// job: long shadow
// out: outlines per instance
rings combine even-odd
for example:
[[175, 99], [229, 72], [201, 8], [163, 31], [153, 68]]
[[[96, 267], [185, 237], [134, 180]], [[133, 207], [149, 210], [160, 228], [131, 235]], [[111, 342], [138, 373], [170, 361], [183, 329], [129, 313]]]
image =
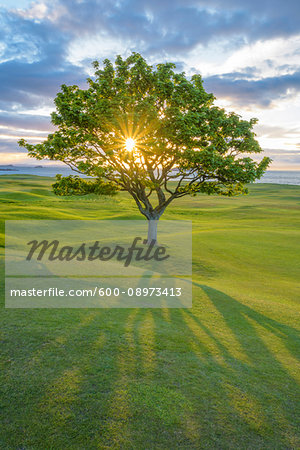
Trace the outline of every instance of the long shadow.
[[216, 289], [194, 282], [193, 284], [201, 288], [222, 317], [241, 347], [249, 362], [242, 361], [232, 356], [229, 349], [224, 347], [220, 340], [216, 337], [214, 332], [189, 310], [184, 313], [192, 318], [199, 326], [216, 344], [225, 360], [232, 369], [227, 375], [231, 377], [231, 382], [256, 399], [265, 412], [265, 416], [273, 431], [275, 431], [283, 445], [287, 445], [287, 448], [294, 448], [291, 442], [287, 437], [291, 430], [299, 430], [300, 396], [299, 382], [279, 359], [270, 349], [258, 332], [256, 326], [262, 327], [277, 338], [283, 344], [293, 357], [299, 361], [300, 336], [298, 331], [294, 328], [270, 318]]
[[[200, 287], [207, 295], [216, 308], [223, 316], [226, 322], [239, 339], [242, 345], [244, 335], [246, 340], [245, 351], [248, 347], [247, 331], [249, 331], [252, 336], [256, 336], [260, 343], [265, 347], [254, 328], [250, 325], [249, 319], [255, 322], [277, 337], [280, 338], [286, 347], [294, 357], [300, 361], [300, 334], [298, 330], [290, 326], [272, 319], [229, 296], [222, 292], [208, 286], [193, 282], [194, 285]], [[246, 333], [237, 333], [238, 329], [244, 330]]]
[[[42, 311], [22, 310], [22, 328], [17, 324], [21, 318], [21, 311], [17, 311], [14, 325], [7, 333], [7, 343], [14, 343], [14, 333], [21, 334], [25, 328], [32, 328], [29, 336], [30, 344], [24, 342], [22, 355], [18, 350], [9, 354], [12, 362], [6, 369], [7, 381], [2, 398], [6, 413], [5, 441], [8, 449], [11, 438], [19, 437], [18, 448], [26, 448], [31, 445], [35, 448], [50, 448], [64, 448], [66, 438], [80, 445], [80, 439], [76, 439], [76, 430], [83, 441], [81, 448], [94, 439], [97, 427], [109, 416], [109, 397], [120, 376], [116, 356], [120, 351], [120, 341], [125, 329], [130, 310], [104, 310], [67, 311], [61, 310]], [[43, 326], [44, 337], [40, 331]], [[118, 328], [117, 333], [114, 328], [115, 324]], [[8, 311], [11, 317], [13, 311]], [[24, 434], [25, 429], [30, 430]], [[43, 319], [47, 322], [43, 325]]]
[[[28, 328], [32, 319], [41, 323], [47, 317], [45, 328], [47, 343], [42, 347], [44, 339], [38, 334], [41, 346], [33, 351], [31, 347], [16, 361], [17, 373], [10, 372], [14, 385], [9, 388], [15, 403], [8, 409], [16, 422], [7, 427], [8, 431], [17, 430], [19, 448], [230, 448], [276, 448], [296, 448], [292, 441], [296, 434], [295, 398], [300, 392], [293, 377], [270, 350], [253, 324], [257, 324], [278, 338], [293, 355], [297, 354], [294, 342], [299, 338], [295, 329], [271, 319], [221, 292], [206, 286], [193, 283], [202, 289], [223, 319], [228, 330], [233, 334], [245, 356], [242, 360], [232, 352], [227, 342], [198, 311], [185, 309], [132, 309], [40, 312], [34, 311], [28, 313]], [[27, 373], [22, 375], [22, 365]], [[18, 312], [16, 326], [20, 317]]]

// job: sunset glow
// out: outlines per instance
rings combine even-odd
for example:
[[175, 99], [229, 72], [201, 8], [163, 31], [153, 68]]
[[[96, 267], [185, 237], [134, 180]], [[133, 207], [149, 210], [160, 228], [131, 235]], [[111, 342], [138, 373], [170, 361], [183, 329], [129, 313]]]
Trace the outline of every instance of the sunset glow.
[[125, 144], [125, 146], [126, 150], [130, 152], [133, 151], [136, 145], [136, 144], [135, 140], [131, 138], [127, 138]]
[[[300, 36], [299, 1], [279, 2], [276, 8], [268, 1], [240, 2], [233, 0], [217, 1], [187, 4], [182, 0], [174, 5], [170, 2], [103, 2], [90, 0], [73, 2], [42, 0], [2, 0], [0, 15], [2, 27], [5, 31], [0, 46], [1, 81], [0, 86], [0, 162], [14, 162], [20, 156], [30, 164], [34, 164], [25, 151], [19, 148], [17, 142], [22, 137], [36, 143], [43, 140], [54, 129], [50, 115], [54, 108], [53, 100], [63, 84], [85, 86], [86, 79], [94, 73], [90, 62], [98, 60], [102, 69], [104, 58], [114, 59], [117, 54], [127, 57], [131, 51], [146, 55], [150, 63], [175, 62], [177, 72], [185, 71], [188, 77], [198, 73], [203, 77], [205, 90], [215, 95], [217, 105], [229, 112], [234, 111], [247, 121], [254, 116], [259, 119], [253, 130], [266, 155], [272, 158], [271, 170], [300, 170], [300, 137], [299, 120], [300, 100], [299, 63]], [[130, 125], [125, 119], [116, 132], [118, 148], [131, 152], [135, 149], [134, 139], [138, 144], [139, 152], [146, 141], [141, 133], [149, 134], [142, 123]], [[139, 29], [139, 39], [135, 38]]]

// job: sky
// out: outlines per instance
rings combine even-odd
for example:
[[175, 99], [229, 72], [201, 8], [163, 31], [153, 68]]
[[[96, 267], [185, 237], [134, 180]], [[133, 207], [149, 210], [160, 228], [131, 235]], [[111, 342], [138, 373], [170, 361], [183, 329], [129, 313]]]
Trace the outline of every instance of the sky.
[[55, 109], [53, 101], [62, 84], [77, 84], [84, 88], [86, 78], [92, 74], [91, 62], [95, 60], [112, 59], [118, 54], [126, 57], [133, 51], [139, 52], [152, 64], [166, 61], [175, 63], [178, 71], [185, 71], [188, 77], [196, 72], [202, 75], [205, 89], [216, 96], [216, 104], [237, 113], [247, 120], [253, 117], [260, 119], [254, 130], [265, 154], [273, 159], [271, 170], [300, 170], [300, 4], [299, 0], [124, 0], [48, 0], [31, 2], [26, 0], [0, 0], [0, 164], [36, 163], [27, 157], [25, 150], [18, 147], [17, 140], [23, 137], [33, 144], [42, 141], [53, 128], [50, 121], [50, 113]]

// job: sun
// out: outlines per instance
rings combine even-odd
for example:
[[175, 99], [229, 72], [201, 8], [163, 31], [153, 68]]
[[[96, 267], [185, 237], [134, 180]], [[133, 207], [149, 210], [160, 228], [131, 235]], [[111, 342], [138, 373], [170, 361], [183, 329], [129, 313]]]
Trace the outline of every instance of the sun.
[[127, 138], [125, 142], [125, 147], [127, 151], [131, 151], [135, 148], [136, 144], [135, 140], [131, 138]]

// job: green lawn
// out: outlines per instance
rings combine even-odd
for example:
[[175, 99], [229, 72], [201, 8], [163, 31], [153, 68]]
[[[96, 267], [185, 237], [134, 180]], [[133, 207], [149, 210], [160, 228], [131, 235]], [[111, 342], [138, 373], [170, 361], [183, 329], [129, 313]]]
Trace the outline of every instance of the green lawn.
[[[193, 309], [179, 309], [1, 310], [1, 412], [3, 416], [0, 434], [0, 447], [4, 449], [202, 449], [300, 449], [300, 357], [299, 319], [300, 187], [261, 184], [252, 186], [248, 196], [225, 198], [201, 196], [183, 199], [173, 204], [165, 214], [164, 219], [193, 219]], [[4, 252], [4, 219], [133, 219], [141, 217], [129, 195], [121, 193], [114, 198], [56, 198], [49, 189], [51, 178], [5, 175], [0, 177], [1, 249], [1, 258]], [[4, 266], [2, 257], [1, 262], [1, 300], [4, 305]]]

